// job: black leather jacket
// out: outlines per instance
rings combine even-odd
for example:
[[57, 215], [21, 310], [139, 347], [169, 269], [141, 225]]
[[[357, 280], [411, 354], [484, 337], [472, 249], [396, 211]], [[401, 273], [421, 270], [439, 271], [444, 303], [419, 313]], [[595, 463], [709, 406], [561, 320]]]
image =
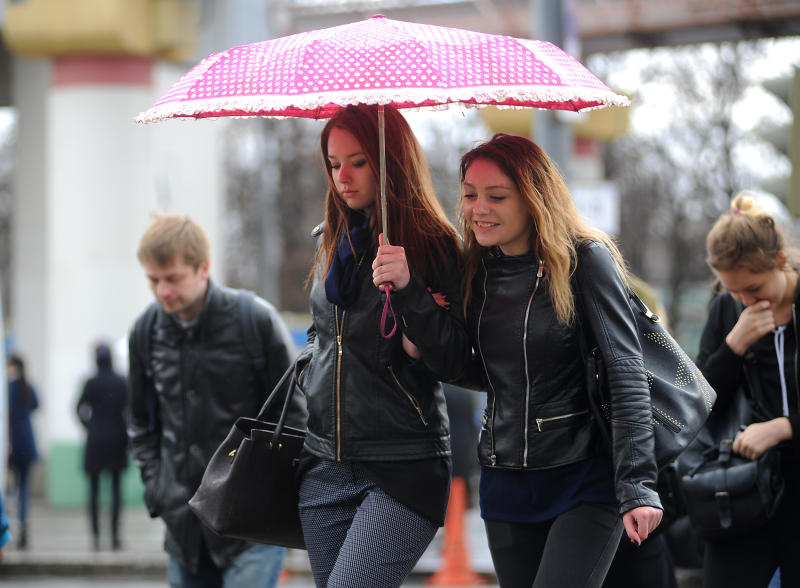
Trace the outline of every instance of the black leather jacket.
[[[373, 285], [371, 264], [375, 253], [370, 250], [363, 256], [358, 269], [359, 292], [355, 303], [345, 310], [340, 322], [336, 306], [327, 300], [323, 280], [318, 280], [311, 292], [310, 303], [313, 320], [308, 343], [298, 359], [298, 365], [307, 364], [298, 379], [307, 399], [309, 415], [305, 449], [320, 458], [338, 461], [397, 461], [430, 458], [450, 455], [449, 426], [444, 395], [439, 380], [449, 381], [461, 376], [469, 357], [469, 342], [461, 307], [458, 273], [450, 260], [439, 262], [436, 283], [425, 284], [413, 273], [409, 285], [401, 291], [391, 293], [391, 301], [399, 323], [397, 332], [390, 340], [380, 336], [379, 327], [385, 296]], [[422, 351], [419, 361], [411, 361], [401, 347], [402, 332]], [[450, 309], [439, 306], [427, 288], [446, 297]]]
[[[166, 551], [187, 567], [196, 570], [201, 540], [205, 541], [216, 564], [223, 568], [247, 546], [246, 542], [220, 537], [204, 526], [190, 510], [187, 503], [199, 485], [208, 462], [239, 416], [256, 416], [269, 392], [259, 381], [244, 341], [236, 291], [217, 286], [209, 279], [209, 290], [196, 325], [186, 330], [159, 306], [151, 332], [149, 357], [143, 357], [144, 350], [138, 348], [133, 333], [129, 339], [131, 413], [128, 432], [135, 463], [139, 466], [145, 488], [145, 502], [151, 516], [160, 516], [166, 524]], [[273, 306], [257, 297], [254, 309], [255, 320], [261, 334], [271, 389], [291, 363], [292, 343], [284, 323]], [[156, 387], [158, 402], [156, 422], [151, 426], [152, 411], [147, 405], [152, 396], [147, 391], [149, 383]], [[146, 366], [148, 362], [152, 372], [152, 382], [148, 381]]]
[[[539, 279], [537, 260], [531, 255], [505, 256], [495, 247], [485, 253], [482, 268], [473, 281], [469, 318], [470, 330], [488, 394], [480, 432], [479, 459], [482, 466], [506, 469], [547, 469], [566, 465], [608, 452], [588, 406], [586, 374], [576, 326], [565, 326], [557, 321], [547, 285], [546, 267]], [[623, 282], [607, 249], [595, 242], [582, 246], [574, 283], [577, 311], [598, 342], [608, 373], [614, 417], [612, 425], [615, 489], [622, 513], [639, 506], [661, 507], [656, 488], [657, 469], [653, 455], [653, 435], [648, 385], [632, 315]]]

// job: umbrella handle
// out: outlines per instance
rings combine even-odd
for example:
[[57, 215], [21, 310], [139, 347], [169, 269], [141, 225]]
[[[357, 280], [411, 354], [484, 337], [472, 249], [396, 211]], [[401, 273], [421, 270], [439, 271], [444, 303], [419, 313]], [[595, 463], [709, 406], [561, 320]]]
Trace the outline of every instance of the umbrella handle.
[[380, 104], [378, 108], [379, 144], [379, 172], [380, 194], [380, 202], [382, 229], [384, 237], [384, 244], [389, 244], [386, 197], [386, 170], [385, 125], [385, 110], [384, 105]]
[[[390, 294], [390, 289], [388, 285], [384, 285], [383, 289], [386, 295], [386, 298], [382, 312], [380, 322], [380, 331], [382, 336], [387, 339], [391, 338], [395, 333], [397, 329], [397, 323], [396, 316], [391, 303]], [[387, 317], [390, 312], [393, 325], [391, 331], [387, 333], [386, 330], [386, 325]]]

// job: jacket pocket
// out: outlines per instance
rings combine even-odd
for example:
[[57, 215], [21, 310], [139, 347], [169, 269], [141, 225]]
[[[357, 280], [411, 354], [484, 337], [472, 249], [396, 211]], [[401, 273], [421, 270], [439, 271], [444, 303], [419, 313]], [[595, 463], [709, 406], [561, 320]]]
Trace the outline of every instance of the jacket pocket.
[[417, 415], [422, 424], [427, 427], [428, 426], [428, 422], [424, 415], [421, 404], [419, 402], [400, 381], [391, 365], [387, 365], [387, 370], [397, 390], [402, 393]]
[[580, 411], [567, 413], [535, 419], [536, 426], [539, 432], [544, 432], [553, 428], [557, 428], [570, 426], [580, 418], [589, 414], [589, 410], [582, 410]]
[[163, 460], [159, 462], [159, 467], [155, 475], [145, 483], [145, 487], [143, 499], [151, 518], [158, 517], [161, 513], [161, 485], [163, 465]]
[[529, 434], [529, 448], [527, 463], [529, 467], [556, 467], [587, 459], [607, 452], [607, 446], [603, 443], [596, 425], [588, 409], [584, 410], [579, 409], [571, 412], [555, 412], [546, 417], [534, 419]]

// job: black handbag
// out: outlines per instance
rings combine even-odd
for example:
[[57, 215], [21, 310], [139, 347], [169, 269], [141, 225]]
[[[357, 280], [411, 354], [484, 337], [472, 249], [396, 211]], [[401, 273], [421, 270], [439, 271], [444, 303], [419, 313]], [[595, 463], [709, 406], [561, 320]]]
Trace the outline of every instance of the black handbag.
[[757, 459], [752, 461], [732, 452], [733, 439], [723, 439], [717, 447], [712, 447], [704, 452], [702, 461], [680, 478], [690, 523], [701, 538], [730, 537], [746, 533], [763, 525], [773, 516], [783, 497], [784, 487], [779, 450], [771, 447]]
[[761, 383], [751, 370], [746, 356], [744, 369], [748, 385], [739, 389], [724, 409], [715, 412], [684, 454], [676, 462], [681, 484], [684, 505], [692, 527], [700, 538], [732, 537], [745, 533], [766, 523], [773, 515], [783, 498], [784, 486], [779, 446], [772, 447], [753, 462], [732, 452], [732, 440], [746, 424], [768, 419], [751, 397], [752, 392], [761, 397]]
[[[628, 289], [629, 299], [634, 316], [649, 386], [652, 409], [652, 419], [655, 437], [655, 456], [659, 470], [673, 462], [689, 444], [704, 425], [716, 400], [716, 394], [694, 363], [686, 354], [660, 322], [658, 318], [634, 292]], [[599, 429], [610, 447], [611, 441], [610, 430], [611, 406], [607, 382], [601, 354], [596, 344], [589, 345], [590, 338], [579, 323], [579, 337], [586, 360], [590, 410], [601, 425]]]
[[[202, 522], [218, 534], [238, 539], [301, 549], [306, 549], [298, 513], [298, 490], [295, 475], [305, 437], [305, 431], [283, 425], [296, 387], [294, 364], [286, 372], [267, 399], [256, 418], [239, 417], [227, 437], [214, 453], [206, 469], [199, 487], [189, 502], [189, 506]], [[289, 385], [278, 423], [272, 423], [265, 420], [269, 408], [275, 398], [283, 392], [287, 380]]]

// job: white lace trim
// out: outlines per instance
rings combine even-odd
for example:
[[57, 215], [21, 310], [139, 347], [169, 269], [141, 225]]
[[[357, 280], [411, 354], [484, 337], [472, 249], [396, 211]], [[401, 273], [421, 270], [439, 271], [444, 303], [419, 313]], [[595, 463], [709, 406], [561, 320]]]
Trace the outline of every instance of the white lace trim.
[[494, 105], [504, 108], [536, 108], [584, 111], [611, 106], [629, 107], [630, 100], [609, 90], [591, 89], [530, 88], [522, 87], [443, 89], [420, 88], [416, 89], [379, 89], [368, 91], [329, 92], [304, 96], [237, 96], [198, 100], [181, 100], [172, 96], [167, 97], [133, 119], [138, 123], [157, 122], [172, 118], [211, 118], [223, 116], [246, 117], [256, 116], [282, 118], [294, 116], [302, 116], [310, 118], [329, 118], [338, 108], [359, 103], [374, 104], [391, 104], [399, 108], [444, 110], [455, 106], [478, 107]]

